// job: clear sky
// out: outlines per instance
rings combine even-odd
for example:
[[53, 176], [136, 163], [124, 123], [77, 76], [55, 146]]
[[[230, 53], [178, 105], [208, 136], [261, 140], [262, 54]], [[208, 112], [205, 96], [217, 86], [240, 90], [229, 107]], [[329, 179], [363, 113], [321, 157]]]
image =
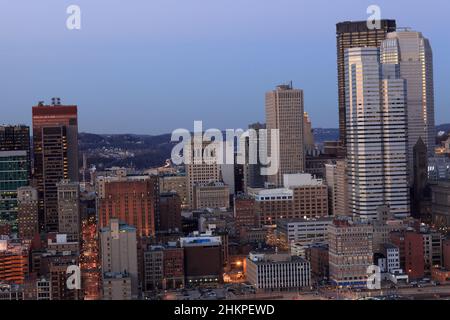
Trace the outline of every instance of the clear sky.
[[[292, 80], [295, 86], [305, 90], [305, 110], [310, 114], [314, 127], [338, 127], [335, 27], [336, 22], [348, 20], [367, 20], [366, 8], [374, 3], [381, 7], [382, 18], [396, 18], [398, 26], [406, 26], [422, 32], [430, 39], [434, 54], [436, 117], [437, 123], [450, 122], [450, 36], [450, 2], [446, 0], [388, 0], [165, 0], [0, 0], [0, 123], [31, 123], [31, 106], [42, 100], [49, 102], [52, 96], [61, 97], [63, 103], [79, 105], [80, 131], [100, 133], [132, 133], [151, 134], [166, 133], [178, 128], [193, 129], [193, 120], [203, 120], [205, 128], [242, 128], [255, 121], [264, 121], [264, 93], [278, 84]], [[81, 30], [67, 30], [66, 25], [66, 9], [71, 3], [81, 7]]]

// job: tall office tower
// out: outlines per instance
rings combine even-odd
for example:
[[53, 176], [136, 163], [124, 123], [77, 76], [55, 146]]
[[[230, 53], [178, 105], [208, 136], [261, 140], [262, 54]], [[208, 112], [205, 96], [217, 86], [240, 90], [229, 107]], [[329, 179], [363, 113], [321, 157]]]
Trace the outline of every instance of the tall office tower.
[[13, 232], [17, 232], [17, 188], [28, 185], [31, 171], [30, 154], [30, 134], [29, 127], [21, 125], [16, 126], [0, 126], [0, 224], [9, 229]]
[[340, 219], [336, 219], [328, 228], [329, 260], [329, 267], [330, 279], [335, 285], [350, 286], [366, 286], [367, 276], [367, 269], [373, 262], [372, 233], [373, 234], [372, 226], [357, 220], [351, 220], [341, 217]]
[[128, 176], [124, 177], [101, 177], [97, 182], [99, 190], [103, 190], [98, 194], [98, 205], [99, 227], [105, 227], [109, 225], [111, 219], [117, 218], [136, 228], [138, 237], [149, 237], [155, 235], [156, 226], [159, 220], [159, 184], [157, 176]]
[[413, 149], [413, 171], [411, 172], [413, 177], [412, 189], [411, 193], [412, 197], [411, 202], [411, 212], [413, 217], [424, 221], [431, 218], [427, 212], [427, 207], [426, 203], [430, 203], [431, 197], [431, 193], [428, 186], [428, 165], [427, 148], [421, 137], [419, 139]]
[[[138, 296], [138, 268], [137, 247], [136, 228], [122, 223], [117, 219], [110, 219], [108, 226], [100, 229], [101, 255], [102, 267], [102, 271], [104, 274], [104, 278], [117, 278], [117, 274], [125, 278], [131, 278], [131, 286], [132, 298], [136, 299]], [[106, 295], [110, 295], [106, 291]]]
[[[212, 149], [211, 151], [212, 153], [208, 155], [207, 152], [209, 144], [207, 144], [200, 142], [195, 143], [195, 136], [192, 140], [191, 149], [192, 159], [191, 163], [185, 165], [185, 169], [187, 174], [188, 184], [188, 200], [190, 208], [193, 208], [194, 204], [194, 187], [198, 184], [216, 182], [220, 182], [222, 179], [221, 169], [221, 165], [214, 161], [216, 158], [216, 154]], [[203, 155], [203, 161], [198, 160], [196, 161], [194, 157], [200, 158], [199, 155]]]
[[57, 194], [56, 183], [63, 179], [68, 179], [75, 182], [78, 181], [78, 131], [77, 106], [65, 106], [61, 105], [59, 98], [52, 98], [52, 105], [46, 105], [42, 102], [32, 108], [34, 159], [34, 176], [39, 194], [40, 204], [40, 220], [41, 228], [49, 232], [53, 232], [57, 231], [58, 223], [57, 210]]
[[268, 181], [278, 186], [283, 186], [283, 174], [292, 174], [303, 173], [305, 166], [303, 127], [304, 108], [303, 99], [303, 91], [298, 89], [294, 89], [291, 83], [290, 85], [280, 85], [274, 90], [266, 93], [266, 124], [268, 132], [268, 150], [271, 150], [271, 130], [275, 129], [279, 129], [279, 169], [276, 175], [268, 176]]
[[411, 184], [414, 178], [412, 171], [414, 166], [413, 159], [413, 148], [421, 137], [427, 148], [428, 156], [433, 156], [435, 147], [435, 138], [434, 95], [433, 72], [433, 59], [432, 50], [429, 41], [420, 32], [406, 31], [398, 31], [387, 35], [387, 39], [381, 44], [381, 62], [387, 64], [396, 64], [400, 66], [400, 77], [406, 80], [407, 88], [408, 141], [409, 169], [411, 171], [410, 180]]
[[312, 153], [315, 148], [315, 144], [312, 126], [311, 120], [307, 112], [304, 112], [303, 126], [304, 128], [304, 145], [306, 154], [312, 154]]
[[80, 243], [81, 228], [80, 211], [80, 190], [78, 182], [71, 182], [68, 180], [63, 180], [57, 184], [58, 217], [58, 232], [67, 235], [68, 242], [76, 242]]
[[348, 21], [339, 23], [336, 26], [337, 52], [338, 80], [339, 114], [339, 123], [340, 143], [342, 147], [339, 149], [340, 153], [340, 156], [345, 156], [346, 151], [346, 129], [347, 125], [346, 120], [346, 104], [345, 81], [345, 61], [344, 57], [346, 49], [361, 47], [380, 47], [382, 41], [386, 39], [387, 33], [396, 31], [396, 20], [381, 20], [381, 29], [369, 29], [367, 26], [367, 21], [360, 21], [352, 22]]
[[7, 225], [10, 230], [15, 233], [18, 231], [17, 210], [17, 189], [23, 186], [27, 186], [29, 182], [29, 164], [27, 151], [23, 150], [17, 151], [0, 151], [0, 225]]
[[266, 129], [266, 125], [260, 123], [256, 123], [249, 125], [248, 129], [255, 130], [256, 136], [251, 136], [247, 138], [245, 142], [246, 146], [245, 151], [245, 163], [243, 167], [244, 173], [243, 172], [244, 178], [244, 192], [248, 192], [248, 188], [263, 188], [266, 181], [266, 177], [261, 174], [261, 165], [260, 161], [255, 161], [258, 163], [250, 163], [250, 145], [256, 147], [257, 154], [259, 155], [259, 151], [262, 146], [262, 140], [258, 139], [260, 130]]
[[410, 213], [407, 160], [407, 121], [406, 88], [405, 80], [399, 78], [398, 65], [380, 64], [379, 48], [351, 48], [345, 52], [346, 108], [347, 126], [346, 130], [349, 195], [349, 205], [350, 213], [368, 219], [375, 219], [377, 214], [377, 208], [384, 205], [390, 206], [391, 212], [399, 217], [407, 217]]
[[29, 169], [31, 174], [30, 146], [30, 127], [23, 125], [18, 125], [14, 126], [0, 126], [0, 151], [26, 151], [28, 156]]
[[35, 235], [39, 233], [38, 208], [38, 194], [36, 189], [32, 187], [22, 187], [17, 189], [18, 195], [18, 224], [19, 238], [22, 240], [32, 240]]

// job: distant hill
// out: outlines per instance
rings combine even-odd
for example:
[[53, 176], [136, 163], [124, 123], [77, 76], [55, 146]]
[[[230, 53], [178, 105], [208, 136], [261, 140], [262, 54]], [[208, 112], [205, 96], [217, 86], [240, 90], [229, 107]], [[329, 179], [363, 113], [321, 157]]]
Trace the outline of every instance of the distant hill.
[[[113, 166], [129, 166], [138, 169], [143, 169], [158, 166], [164, 164], [165, 160], [170, 158], [172, 149], [174, 144], [170, 142], [171, 134], [153, 135], [120, 134], [106, 135], [102, 134], [80, 133], [79, 136], [80, 158], [81, 163], [83, 153], [87, 154], [88, 165], [93, 164], [100, 169]], [[339, 137], [339, 129], [333, 128], [315, 128], [313, 131], [316, 144], [320, 144], [326, 141], [336, 141]], [[450, 132], [450, 124], [441, 124], [436, 127], [436, 131]]]

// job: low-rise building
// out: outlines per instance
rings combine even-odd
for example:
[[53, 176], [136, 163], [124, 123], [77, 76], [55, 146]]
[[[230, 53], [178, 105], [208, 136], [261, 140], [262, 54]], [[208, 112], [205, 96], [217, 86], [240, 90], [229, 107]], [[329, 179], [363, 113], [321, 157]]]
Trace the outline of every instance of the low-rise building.
[[246, 261], [246, 276], [247, 280], [256, 290], [267, 291], [277, 290], [284, 291], [299, 290], [311, 287], [311, 274], [310, 263], [301, 257], [291, 256], [288, 254], [270, 254], [264, 253], [260, 254], [251, 252]]

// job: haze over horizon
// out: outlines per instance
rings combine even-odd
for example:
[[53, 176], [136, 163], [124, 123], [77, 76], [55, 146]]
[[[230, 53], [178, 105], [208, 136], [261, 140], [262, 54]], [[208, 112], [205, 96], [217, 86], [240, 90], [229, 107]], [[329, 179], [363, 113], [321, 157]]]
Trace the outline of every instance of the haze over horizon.
[[[14, 124], [18, 123], [31, 124], [31, 107], [41, 100], [49, 103], [52, 97], [61, 97], [63, 104], [76, 104], [79, 108], [79, 131], [106, 134], [124, 133], [157, 135], [171, 132], [178, 127], [193, 130], [193, 120], [203, 120], [204, 128], [246, 128], [249, 123], [264, 122], [264, 93], [279, 84], [292, 80], [295, 87], [303, 89], [305, 96], [305, 110], [309, 113], [314, 128], [338, 128], [338, 116], [335, 23], [342, 21], [367, 19], [366, 8], [374, 3], [381, 7], [382, 18], [396, 19], [399, 27], [407, 26], [422, 33], [430, 40], [434, 55], [434, 72], [436, 124], [450, 122], [450, 113], [445, 111], [450, 99], [450, 91], [445, 89], [450, 80], [450, 70], [447, 16], [450, 6], [447, 0], [411, 1], [406, 6], [404, 2], [355, 0], [329, 1], [272, 0], [263, 2], [256, 0], [237, 1], [211, 0], [135, 0], [132, 4], [115, 0], [99, 0], [94, 2], [85, 0], [43, 0], [37, 2], [0, 0], [0, 29], [3, 45], [0, 51], [0, 95], [2, 99], [2, 115], [0, 123]], [[82, 11], [82, 30], [68, 30], [66, 26], [66, 8], [73, 3], [79, 5]]]

